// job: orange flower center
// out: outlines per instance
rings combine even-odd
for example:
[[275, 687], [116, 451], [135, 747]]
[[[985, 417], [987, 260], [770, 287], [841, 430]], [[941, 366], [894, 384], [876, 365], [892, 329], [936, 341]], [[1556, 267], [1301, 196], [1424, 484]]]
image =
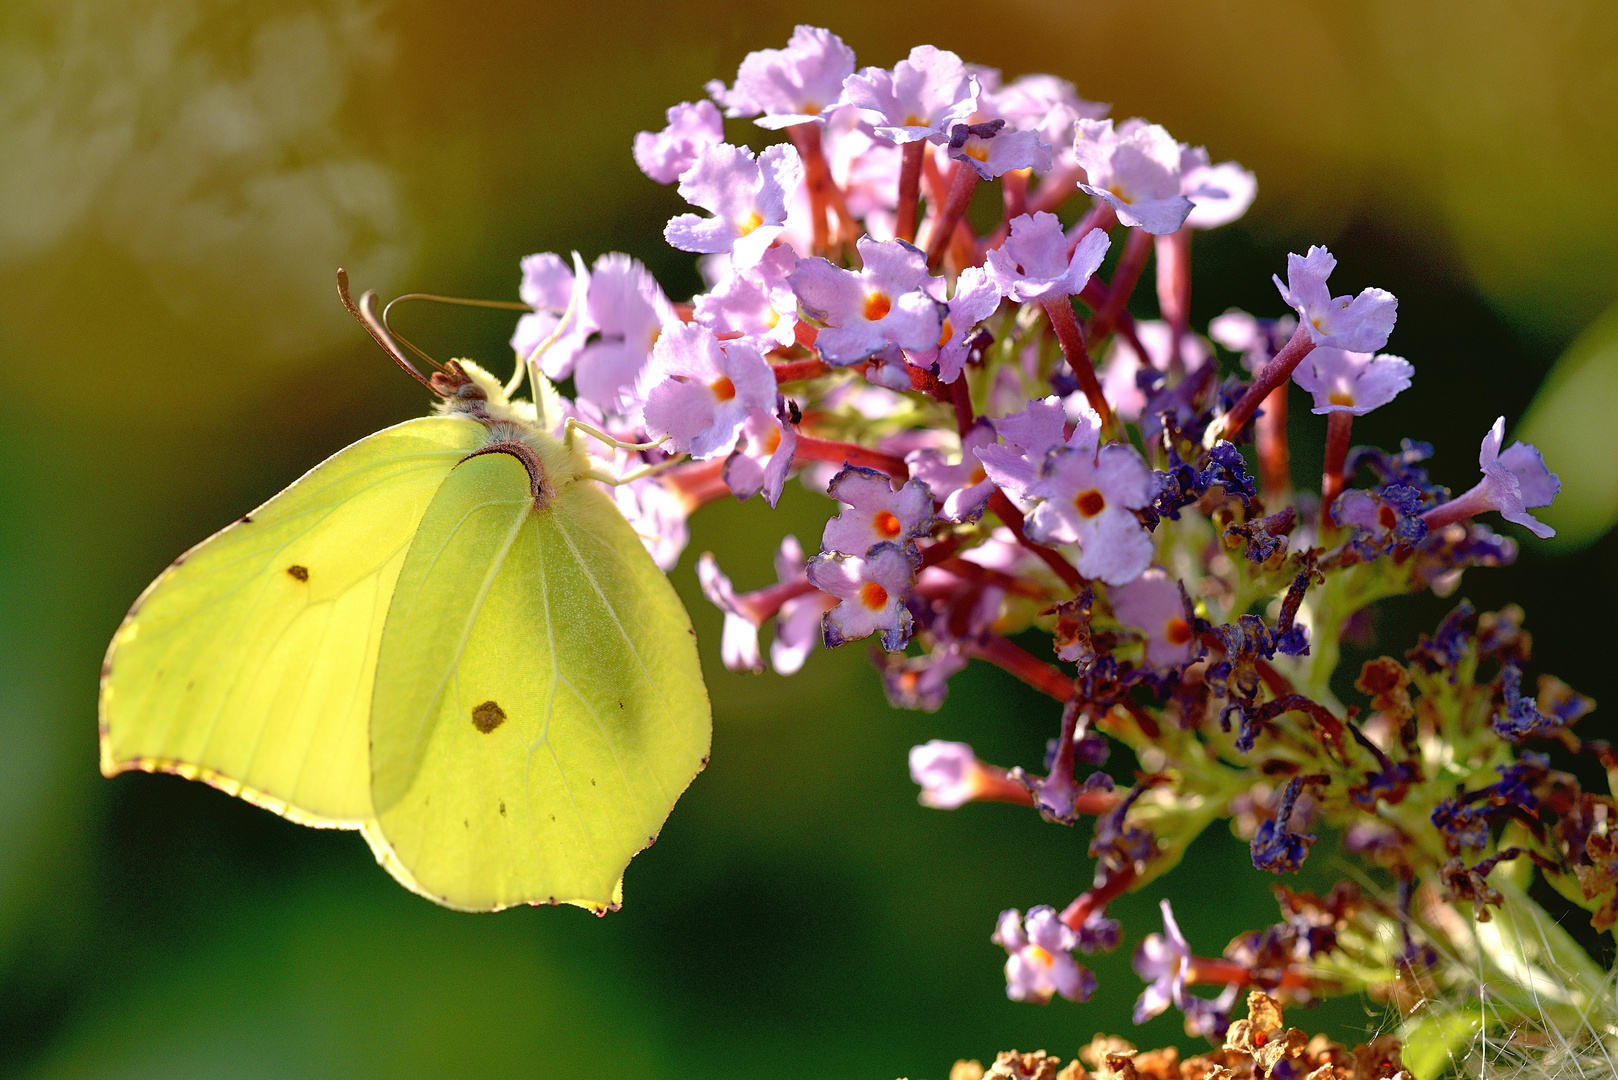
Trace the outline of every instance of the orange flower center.
[[1078, 494], [1074, 500], [1074, 505], [1084, 517], [1091, 518], [1100, 514], [1106, 507], [1106, 502], [1102, 493], [1095, 489], [1090, 489]]
[[1388, 506], [1384, 505], [1379, 508], [1378, 515], [1378, 522], [1384, 529], [1391, 530], [1397, 525], [1397, 516], [1394, 510]]
[[876, 322], [887, 316], [892, 306], [890, 298], [884, 293], [880, 291], [869, 293], [866, 299], [864, 310], [864, 316], [867, 321]]
[[880, 535], [890, 540], [896, 538], [901, 530], [901, 523], [895, 515], [885, 510], [876, 514], [873, 519], [874, 528]]
[[859, 596], [862, 603], [872, 611], [880, 610], [888, 604], [889, 593], [879, 584], [872, 582], [866, 584], [861, 588]]
[[1042, 947], [1030, 944], [1026, 947], [1025, 952], [1028, 957], [1042, 967], [1048, 968], [1054, 965], [1054, 958], [1051, 953]]
[[1122, 187], [1115, 183], [1109, 186], [1107, 190], [1121, 201], [1127, 205], [1132, 205], [1133, 200], [1125, 191]]
[[1171, 617], [1165, 625], [1165, 637], [1168, 642], [1175, 645], [1182, 645], [1188, 643], [1191, 639], [1191, 628], [1183, 618]]
[[986, 470], [980, 465], [971, 474], [968, 486], [972, 486], [983, 482], [986, 478]]
[[937, 344], [941, 348], [948, 343], [953, 335], [953, 328], [950, 320], [946, 318], [943, 322], [942, 327], [941, 334]]
[[780, 445], [782, 437], [780, 427], [772, 427], [766, 437], [764, 449], [766, 453], [773, 455]]
[[1354, 397], [1350, 392], [1343, 390], [1334, 390], [1329, 394], [1328, 399], [1329, 403], [1333, 405], [1352, 407], [1356, 404]]
[[736, 390], [731, 379], [726, 376], [722, 376], [708, 385], [719, 402], [731, 401], [736, 395]]
[[987, 143], [975, 141], [970, 141], [962, 148], [962, 152], [969, 157], [981, 162], [986, 162], [989, 155]]
[[745, 236], [763, 224], [763, 218], [755, 211], [751, 211], [746, 215], [737, 221], [736, 226], [738, 232], [741, 236]]

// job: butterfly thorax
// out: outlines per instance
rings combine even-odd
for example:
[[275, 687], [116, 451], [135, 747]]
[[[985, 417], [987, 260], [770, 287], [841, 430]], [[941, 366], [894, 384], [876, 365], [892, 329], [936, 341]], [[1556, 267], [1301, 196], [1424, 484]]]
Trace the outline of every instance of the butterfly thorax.
[[519, 460], [528, 470], [537, 508], [546, 507], [560, 492], [587, 473], [590, 465], [583, 452], [568, 447], [545, 427], [533, 402], [525, 399], [510, 400], [499, 380], [472, 360], [452, 360], [433, 378], [445, 381], [443, 398], [436, 408], [441, 415], [462, 417], [482, 425], [487, 442], [469, 457], [492, 453], [507, 453]]

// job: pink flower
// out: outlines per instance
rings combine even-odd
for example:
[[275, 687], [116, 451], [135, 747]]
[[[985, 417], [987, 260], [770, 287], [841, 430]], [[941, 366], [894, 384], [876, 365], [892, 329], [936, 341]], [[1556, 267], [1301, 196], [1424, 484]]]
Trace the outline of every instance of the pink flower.
[[1095, 412], [1085, 409], [1081, 412], [1071, 436], [1066, 433], [1067, 416], [1059, 397], [1049, 396], [1041, 400], [1029, 402], [1025, 409], [992, 422], [1003, 444], [987, 445], [975, 450], [989, 478], [997, 485], [1024, 497], [1039, 482], [1046, 459], [1050, 452], [1064, 445], [1093, 455], [1098, 445], [1100, 421]]
[[796, 150], [789, 144], [775, 144], [765, 149], [755, 160], [750, 150], [725, 143], [702, 150], [691, 168], [684, 173], [677, 191], [689, 202], [714, 213], [712, 218], [687, 213], [671, 219], [664, 232], [669, 244], [682, 250], [707, 253], [731, 252], [734, 267], [744, 270], [756, 265], [773, 242], [782, 234], [787, 214], [787, 194], [802, 183], [802, 165]]
[[1147, 506], [1153, 490], [1152, 472], [1136, 450], [1124, 443], [1110, 443], [1095, 454], [1064, 447], [1053, 452], [1047, 460], [1041, 479], [1027, 490], [1030, 497], [1042, 500], [1027, 520], [1027, 535], [1040, 543], [1077, 543], [1081, 549], [1077, 567], [1081, 575], [1118, 586], [1139, 576], [1153, 560], [1153, 541], [1132, 510]]
[[1296, 330], [1298, 320], [1291, 314], [1273, 320], [1257, 318], [1237, 308], [1232, 308], [1209, 322], [1209, 336], [1220, 345], [1232, 351], [1243, 353], [1242, 366], [1250, 372], [1257, 373], [1281, 350]]
[[954, 809], [976, 798], [984, 788], [983, 768], [970, 745], [964, 743], [933, 740], [925, 744], [912, 747], [909, 753], [909, 769], [912, 780], [922, 788], [919, 799], [923, 806], [940, 809]]
[[878, 544], [888, 543], [910, 548], [916, 538], [925, 534], [933, 523], [933, 497], [926, 484], [912, 479], [895, 492], [887, 475], [867, 468], [846, 465], [831, 481], [827, 493], [847, 507], [825, 525], [822, 546], [823, 551], [862, 555]]
[[1341, 412], [1362, 416], [1387, 403], [1410, 384], [1414, 368], [1403, 358], [1386, 354], [1352, 352], [1330, 347], [1320, 347], [1311, 351], [1293, 372], [1293, 380], [1314, 397], [1314, 414]]
[[1516, 442], [1503, 452], [1504, 420], [1502, 415], [1493, 425], [1481, 443], [1479, 461], [1484, 474], [1480, 482], [1464, 494], [1425, 513], [1423, 519], [1429, 529], [1435, 531], [1454, 522], [1491, 510], [1497, 511], [1507, 520], [1523, 526], [1542, 539], [1554, 536], [1555, 530], [1529, 514], [1528, 509], [1550, 505], [1560, 490], [1559, 477], [1548, 470], [1539, 451], [1530, 444]]
[[793, 461], [797, 440], [796, 429], [781, 418], [784, 405], [778, 394], [775, 412], [756, 411], [748, 415], [742, 426], [735, 448], [727, 459], [723, 474], [724, 480], [738, 499], [745, 500], [762, 491], [767, 503], [773, 508], [777, 505]]
[[905, 603], [915, 581], [910, 556], [896, 543], [879, 543], [860, 556], [839, 553], [819, 554], [808, 560], [807, 573], [811, 584], [841, 601], [822, 618], [823, 643], [830, 648], [880, 632], [883, 648], [895, 652], [905, 647], [914, 621]]
[[994, 427], [987, 421], [980, 418], [962, 440], [960, 462], [949, 465], [939, 450], [927, 448], [911, 452], [905, 459], [914, 477], [927, 485], [934, 498], [943, 500], [941, 519], [952, 522], [975, 521], [980, 517], [996, 487], [975, 452], [996, 443]]
[[983, 111], [988, 116], [1004, 118], [1013, 129], [1033, 132], [1063, 160], [1057, 164], [1072, 164], [1072, 146], [1075, 121], [1079, 119], [1098, 120], [1106, 116], [1111, 106], [1087, 101], [1079, 97], [1072, 83], [1051, 75], [1030, 73], [991, 91], [985, 89]]
[[672, 184], [695, 162], [700, 152], [724, 142], [723, 121], [718, 109], [709, 100], [695, 103], [683, 102], [667, 109], [667, 126], [660, 132], [642, 131], [635, 136], [633, 151], [636, 163], [648, 177], [661, 184]]
[[1311, 246], [1306, 256], [1288, 255], [1288, 283], [1284, 286], [1277, 275], [1273, 279], [1285, 302], [1296, 311], [1315, 346], [1331, 346], [1349, 351], [1374, 353], [1385, 346], [1396, 320], [1397, 300], [1392, 294], [1378, 288], [1366, 288], [1357, 296], [1330, 297], [1327, 281], [1337, 262], [1324, 246]]
[[1256, 197], [1256, 176], [1233, 161], [1210, 166], [1206, 149], [1202, 147], [1191, 148], [1182, 146], [1180, 175], [1181, 193], [1191, 200], [1193, 207], [1183, 226], [1195, 229], [1209, 229], [1233, 222], [1244, 215]]
[[1111, 119], [1097, 121], [1080, 118], [1075, 125], [1074, 155], [1086, 172], [1088, 183], [1080, 185], [1081, 190], [1112, 205], [1120, 222], [1159, 235], [1175, 232], [1183, 225], [1192, 209], [1192, 202], [1181, 193], [1181, 146], [1161, 127], [1133, 118], [1114, 128]]
[[[815, 591], [784, 601], [778, 610], [770, 652], [772, 668], [779, 674], [785, 676], [793, 674], [801, 669], [810, 651], [821, 644], [822, 615], [838, 602], [825, 592]], [[803, 551], [795, 536], [787, 535], [781, 541], [774, 559], [779, 582], [783, 583], [805, 576], [806, 564]]]
[[776, 399], [775, 376], [758, 351], [742, 340], [721, 344], [710, 330], [698, 325], [673, 324], [666, 328], [654, 348], [646, 376], [644, 423], [651, 437], [669, 436], [668, 449], [700, 459], [727, 453], [734, 447], [741, 425], [751, 412], [772, 409]]
[[822, 28], [799, 24], [794, 31], [785, 49], [750, 52], [740, 65], [734, 85], [728, 89], [718, 79], [706, 84], [709, 95], [726, 108], [727, 117], [757, 117], [756, 123], [764, 128], [779, 129], [814, 120], [840, 98], [844, 82], [854, 72], [855, 55], [838, 36]]
[[[526, 358], [555, 332], [557, 324], [569, 305], [575, 286], [575, 272], [554, 252], [527, 256], [521, 262], [522, 280], [518, 290], [522, 301], [535, 310], [519, 319], [510, 343], [518, 357]], [[575, 312], [574, 320], [562, 338], [550, 347], [540, 360], [541, 369], [552, 379], [564, 378], [571, 373], [574, 360], [594, 327], [588, 326], [586, 312]]]
[[1034, 131], [1017, 131], [1009, 128], [1004, 120], [997, 119], [985, 123], [952, 125], [948, 144], [949, 157], [972, 168], [982, 180], [991, 180], [1013, 170], [1028, 169], [1038, 172], [1049, 172], [1052, 163], [1050, 147], [1041, 141]]
[[707, 599], [725, 614], [721, 636], [721, 658], [727, 670], [760, 673], [764, 668], [758, 640], [758, 624], [746, 615], [739, 604], [731, 581], [719, 568], [712, 553], [705, 552], [698, 558], [697, 573], [700, 585]]
[[1008, 998], [1017, 1001], [1048, 1002], [1055, 993], [1071, 1001], [1087, 1001], [1097, 985], [1094, 975], [1073, 957], [1072, 952], [1078, 945], [1077, 934], [1060, 920], [1054, 908], [1042, 905], [1029, 910], [1025, 920], [1017, 909], [1002, 911], [990, 940], [1006, 949], [1009, 955], [1005, 967]]
[[989, 251], [986, 257], [988, 274], [1005, 296], [1019, 303], [1064, 298], [1079, 294], [1103, 261], [1110, 244], [1109, 236], [1102, 230], [1093, 230], [1083, 238], [1069, 256], [1067, 239], [1059, 220], [1054, 214], [1040, 212], [1033, 215], [1023, 215], [1011, 221], [1009, 234], [1002, 247]]
[[896, 64], [892, 72], [871, 66], [849, 77], [842, 86], [842, 103], [857, 107], [879, 137], [901, 144], [927, 139], [936, 143], [946, 142], [952, 125], [965, 121], [977, 110], [978, 86], [957, 54], [925, 45], [913, 48], [907, 59]]
[[688, 517], [690, 505], [655, 476], [612, 487], [611, 493], [620, 511], [628, 521], [657, 565], [666, 572], [673, 569], [689, 540]]
[[783, 244], [767, 249], [758, 264], [745, 270], [738, 269], [727, 260], [724, 276], [705, 293], [694, 297], [694, 320], [719, 334], [739, 334], [755, 340], [761, 349], [790, 346], [794, 341], [798, 315], [797, 300], [787, 280], [799, 261], [790, 246]]
[[1115, 615], [1122, 624], [1143, 631], [1147, 636], [1146, 653], [1149, 663], [1161, 669], [1185, 663], [1191, 657], [1194, 641], [1192, 625], [1187, 620], [1183, 597], [1178, 583], [1169, 579], [1162, 567], [1151, 567], [1134, 580], [1111, 590], [1109, 595]]
[[[612, 253], [598, 257], [590, 277], [583, 319], [597, 336], [579, 350], [571, 365], [578, 396], [608, 413], [631, 413], [641, 405], [634, 391], [653, 347], [664, 327], [680, 321], [653, 276], [637, 261], [624, 254]], [[565, 377], [565, 372], [554, 373], [547, 364], [546, 374], [555, 379]]]
[[978, 324], [998, 309], [1002, 296], [1000, 286], [981, 267], [966, 267], [956, 280], [955, 295], [947, 302], [942, 328], [937, 346], [932, 349], [906, 352], [907, 361], [917, 367], [928, 368], [936, 364], [938, 379], [947, 385], [960, 376], [971, 351], [971, 344]]
[[844, 270], [819, 257], [801, 260], [789, 279], [804, 314], [822, 326], [815, 343], [827, 363], [850, 364], [869, 358], [889, 345], [920, 352], [937, 346], [947, 307], [921, 290], [928, 277], [925, 254], [903, 241], [878, 242], [862, 236], [856, 244], [864, 266], [858, 273]]

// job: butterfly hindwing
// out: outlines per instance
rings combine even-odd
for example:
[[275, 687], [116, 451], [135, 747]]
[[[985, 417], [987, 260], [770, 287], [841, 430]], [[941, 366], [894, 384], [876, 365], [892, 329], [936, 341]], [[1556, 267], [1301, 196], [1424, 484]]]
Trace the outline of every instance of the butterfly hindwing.
[[307, 824], [353, 828], [371, 817], [367, 730], [375, 659], [396, 578], [422, 514], [457, 461], [488, 439], [483, 425], [463, 418], [439, 417], [412, 420], [368, 437], [339, 452], [249, 515], [186, 553], [142, 594], [115, 637], [104, 664], [101, 706], [101, 767], [107, 775], [135, 768], [200, 778]]
[[706, 760], [712, 723], [688, 618], [674, 591], [609, 498], [590, 483], [575, 483], [536, 507], [524, 465], [509, 454], [493, 453], [466, 460], [446, 479], [424, 517], [403, 569], [381, 647], [372, 717], [372, 784], [378, 822], [366, 831], [383, 862], [408, 886], [450, 906], [486, 911], [519, 903], [566, 902], [602, 909], [616, 904], [621, 874], [632, 856], [653, 840], [677, 798]]

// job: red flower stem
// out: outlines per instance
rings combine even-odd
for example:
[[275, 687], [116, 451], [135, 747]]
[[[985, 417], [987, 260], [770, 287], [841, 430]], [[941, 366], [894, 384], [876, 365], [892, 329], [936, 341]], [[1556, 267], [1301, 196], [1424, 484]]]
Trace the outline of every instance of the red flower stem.
[[1076, 193], [1079, 180], [1084, 174], [1082, 168], [1075, 165], [1051, 173], [1045, 176], [1028, 200], [1026, 212], [1030, 214], [1041, 212], [1053, 212]]
[[989, 634], [971, 646], [971, 654], [999, 666], [1037, 690], [1059, 701], [1065, 702], [1074, 696], [1073, 680], [1055, 666], [1040, 660], [1003, 637], [993, 634]]
[[934, 565], [960, 578], [992, 586], [1013, 594], [1036, 600], [1043, 600], [1047, 598], [1046, 590], [1035, 583], [958, 557], [948, 557], [933, 561]]
[[979, 181], [977, 171], [964, 165], [957, 164], [950, 182], [948, 194], [934, 223], [934, 228], [930, 237], [927, 258], [929, 269], [936, 270], [955, 233], [956, 226], [962, 219]]
[[1008, 229], [1010, 221], [1027, 213], [1027, 200], [1029, 179], [1031, 174], [1030, 170], [1020, 169], [1004, 173], [1001, 178], [1004, 212], [1003, 219]]
[[964, 537], [958, 534], [952, 534], [933, 543], [922, 551], [918, 570], [939, 564], [951, 559], [961, 546], [964, 541]]
[[[1133, 866], [1127, 866], [1106, 877], [1092, 888], [1082, 893], [1070, 903], [1060, 916], [1061, 921], [1075, 931], [1079, 930], [1091, 915], [1100, 910], [1104, 910], [1111, 901], [1124, 893], [1133, 884], [1137, 877]], [[1123, 797], [1121, 793], [1114, 791], [1086, 793], [1075, 799], [1075, 810], [1081, 803], [1092, 801], [1097, 808], [1081, 810], [1086, 813], [1102, 814], [1111, 811]]]
[[[1136, 354], [1142, 366], [1148, 366], [1152, 363], [1137, 335], [1135, 323], [1132, 315], [1126, 309], [1118, 315], [1115, 329]], [[1098, 312], [1107, 305], [1110, 292], [1107, 286], [1093, 276], [1080, 292], [1079, 297], [1094, 312]], [[1094, 325], [1093, 321], [1086, 338], [1093, 343], [1100, 335], [1100, 329]]]
[[[1189, 961], [1185, 981], [1190, 984], [1218, 984], [1242, 986], [1252, 985], [1256, 980], [1256, 973], [1238, 962], [1226, 959], [1193, 958]], [[1310, 980], [1306, 973], [1288, 968], [1282, 974], [1279, 986], [1283, 988], [1296, 988], [1308, 985]]]
[[1156, 286], [1160, 310], [1172, 333], [1170, 360], [1171, 371], [1183, 371], [1184, 362], [1181, 353], [1181, 339], [1189, 331], [1189, 308], [1191, 296], [1191, 279], [1190, 252], [1192, 232], [1189, 228], [1181, 228], [1177, 233], [1156, 237]]
[[1067, 234], [1068, 245], [1067, 252], [1069, 259], [1080, 242], [1088, 233], [1097, 229], [1108, 231], [1117, 223], [1116, 215], [1110, 204], [1102, 203], [1093, 207]]
[[1344, 472], [1349, 449], [1353, 414], [1349, 412], [1333, 412], [1328, 415], [1328, 423], [1322, 484], [1321, 527], [1323, 533], [1336, 525], [1331, 508], [1333, 502], [1343, 491], [1345, 480]]
[[736, 606], [747, 614], [755, 625], [760, 625], [777, 614], [782, 604], [794, 598], [818, 591], [816, 586], [809, 582], [806, 575], [801, 574], [796, 578], [748, 593], [736, 596]]
[[1265, 365], [1243, 396], [1225, 417], [1221, 433], [1224, 439], [1234, 439], [1273, 390], [1286, 385], [1296, 367], [1315, 347], [1306, 325], [1300, 325], [1286, 345]]
[[800, 433], [797, 440], [795, 460], [815, 460], [841, 465], [850, 465], [874, 469], [886, 473], [902, 482], [909, 478], [908, 467], [901, 457], [846, 442], [822, 439]]
[[830, 373], [831, 367], [819, 359], [807, 359], [771, 364], [778, 386], [793, 382], [810, 380]]
[[1255, 424], [1255, 440], [1265, 502], [1278, 505], [1284, 502], [1291, 488], [1290, 457], [1287, 430], [1289, 386], [1283, 383], [1271, 391], [1264, 401], [1262, 411]]
[[1496, 508], [1481, 483], [1456, 498], [1429, 510], [1422, 515], [1422, 519], [1427, 525], [1430, 531], [1435, 531], [1456, 522]]
[[731, 492], [723, 477], [724, 459], [715, 460], [679, 466], [662, 473], [659, 478], [663, 484], [673, 490], [686, 506], [688, 513]]
[[811, 122], [791, 126], [787, 130], [804, 164], [806, 188], [810, 198], [812, 245], [816, 253], [825, 253], [828, 249], [828, 204], [830, 200], [830, 189], [835, 186], [824, 156], [820, 126]]
[[1109, 333], [1125, 309], [1142, 274], [1153, 247], [1153, 236], [1141, 229], [1132, 228], [1128, 230], [1123, 252], [1108, 288], [1107, 303], [1096, 313], [1094, 334]]
[[949, 387], [950, 397], [955, 410], [958, 432], [963, 440], [975, 423], [975, 416], [964, 372]]
[[913, 243], [916, 233], [922, 164], [928, 145], [924, 140], [903, 144], [898, 187], [898, 202], [896, 226], [896, 238]]
[[1111, 409], [1104, 396], [1069, 299], [1064, 297], [1044, 301], [1042, 305], [1051, 323], [1068, 363], [1092, 407], [1101, 417], [1103, 428], [1111, 427], [1113, 422]]
[[988, 507], [1014, 535], [1020, 544], [1042, 559], [1076, 595], [1084, 585], [1084, 579], [1072, 564], [1055, 551], [1031, 540], [1026, 536], [1024, 517], [1003, 491], [996, 489], [989, 499]]
[[992, 766], [980, 765], [977, 790], [971, 801], [992, 801], [1010, 803], [1031, 808], [1034, 804], [1032, 793], [1022, 784], [1010, 779], [1003, 770]]

